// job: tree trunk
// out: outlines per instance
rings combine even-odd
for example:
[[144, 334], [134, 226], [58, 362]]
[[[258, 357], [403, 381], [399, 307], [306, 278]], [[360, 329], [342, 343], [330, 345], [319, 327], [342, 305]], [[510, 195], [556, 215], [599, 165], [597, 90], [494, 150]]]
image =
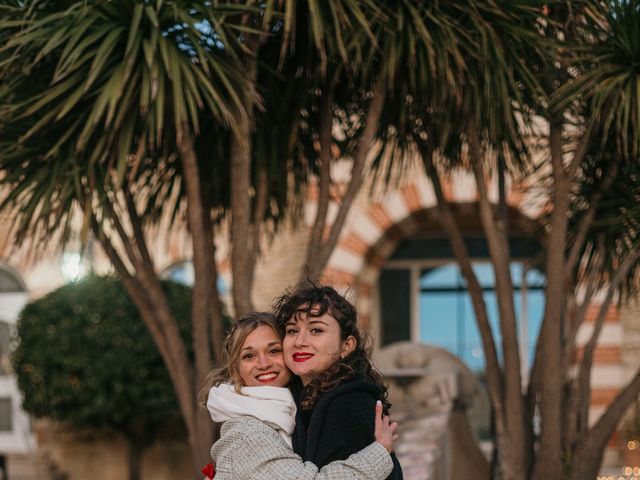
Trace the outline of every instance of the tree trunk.
[[208, 449], [213, 442], [213, 424], [204, 410], [200, 408], [197, 402], [197, 395], [204, 383], [208, 373], [212, 369], [209, 329], [211, 317], [209, 296], [217, 293], [217, 289], [213, 289], [214, 271], [213, 242], [208, 236], [207, 219], [211, 212], [205, 210], [200, 183], [200, 177], [197, 158], [194, 149], [193, 139], [186, 125], [182, 125], [178, 130], [176, 139], [183, 167], [183, 175], [187, 197], [187, 211], [188, 223], [191, 233], [193, 250], [194, 283], [192, 295], [192, 338], [195, 360], [195, 370], [193, 379], [191, 399], [194, 423], [189, 430], [195, 471], [199, 472], [200, 468], [206, 464]]
[[211, 445], [213, 426], [209, 418], [197, 403], [193, 365], [189, 361], [184, 344], [165, 298], [157, 276], [150, 274], [148, 268], [140, 268], [132, 275], [105, 232], [101, 230], [95, 217], [91, 221], [91, 228], [121, 278], [125, 289], [132, 299], [158, 347], [171, 379], [182, 417], [188, 432], [188, 438], [193, 460], [194, 474], [198, 474], [201, 466], [209, 462], [209, 449]]
[[144, 444], [133, 439], [129, 439], [129, 443], [128, 456], [127, 460], [128, 466], [129, 480], [141, 480], [142, 476], [142, 457], [144, 452], [145, 446]]
[[187, 210], [188, 224], [192, 239], [193, 251], [194, 284], [192, 295], [192, 337], [195, 359], [195, 387], [197, 392], [203, 383], [211, 367], [211, 353], [208, 330], [210, 317], [209, 306], [209, 298], [212, 289], [211, 283], [212, 277], [211, 273], [213, 260], [211, 252], [212, 246], [211, 238], [207, 238], [207, 229], [205, 223], [205, 217], [211, 214], [204, 209], [197, 158], [194, 149], [194, 143], [186, 125], [182, 125], [178, 130], [176, 139], [183, 169], [183, 175], [187, 199]]
[[427, 173], [432, 182], [437, 201], [437, 210], [440, 221], [451, 243], [452, 250], [467, 283], [468, 292], [471, 299], [477, 324], [482, 340], [486, 363], [487, 386], [489, 395], [495, 414], [496, 438], [496, 447], [500, 454], [500, 461], [501, 473], [504, 479], [521, 478], [523, 465], [515, 465], [509, 460], [516, 456], [510, 452], [514, 449], [524, 449], [524, 440], [510, 436], [510, 431], [505, 412], [504, 387], [503, 372], [498, 360], [497, 353], [482, 292], [482, 288], [473, 270], [471, 259], [467, 251], [462, 234], [453, 216], [442, 189], [439, 174], [433, 162], [433, 151], [427, 148], [422, 154]]
[[[500, 329], [504, 362], [504, 397], [506, 428], [509, 450], [502, 456], [500, 466], [505, 478], [524, 479], [527, 468], [525, 445], [524, 404], [523, 400], [519, 349], [513, 291], [513, 287], [510, 270], [510, 255], [506, 225], [506, 217], [499, 216], [496, 219], [494, 207], [489, 201], [487, 187], [485, 183], [489, 180], [484, 173], [482, 150], [476, 132], [470, 132], [470, 154], [479, 196], [480, 217], [488, 247], [492, 266], [494, 270]], [[497, 213], [506, 214], [506, 207]]]
[[563, 340], [562, 323], [566, 305], [565, 286], [565, 250], [567, 231], [567, 214], [569, 206], [569, 193], [570, 181], [563, 162], [562, 126], [551, 121], [549, 139], [553, 168], [554, 189], [552, 198], [553, 204], [548, 238], [546, 267], [547, 283], [545, 290], [545, 304], [542, 325], [539, 340], [541, 344], [540, 354], [535, 363], [540, 362], [541, 374], [544, 381], [540, 383], [540, 404], [541, 426], [540, 442], [534, 467], [534, 479], [545, 480], [552, 478], [562, 478], [562, 406], [564, 381], [563, 362]]
[[[252, 140], [252, 114], [248, 118], [239, 120], [238, 131], [231, 140], [231, 261], [233, 280], [232, 288], [235, 316], [237, 318], [254, 309], [251, 297], [252, 283], [252, 270], [251, 256], [253, 241], [251, 237], [251, 200], [250, 196], [251, 182]], [[246, 57], [245, 63], [249, 82], [254, 86], [257, 76], [257, 57]], [[252, 98], [247, 91], [244, 100], [245, 108], [247, 112], [252, 112]], [[253, 52], [257, 53], [257, 41], [251, 42], [254, 47]]]
[[350, 182], [340, 204], [339, 209], [328, 236], [309, 265], [309, 278], [313, 280], [320, 276], [327, 264], [336, 245], [352, 204], [360, 190], [364, 180], [363, 173], [367, 158], [378, 131], [386, 94], [386, 86], [383, 76], [377, 80], [373, 90], [373, 96], [366, 115], [366, 124], [363, 132], [360, 137], [354, 158]]
[[488, 480], [490, 477], [490, 465], [475, 439], [469, 423], [468, 415], [465, 410], [455, 410], [451, 412], [449, 423], [449, 429], [451, 437], [449, 441], [450, 454], [452, 458], [461, 460], [453, 463], [451, 467], [450, 478], [454, 479], [477, 480]]
[[300, 282], [306, 280], [307, 274], [313, 280], [310, 270], [321, 271], [324, 267], [313, 265], [313, 260], [322, 246], [328, 208], [330, 201], [331, 167], [332, 159], [331, 148], [333, 140], [332, 134], [333, 114], [333, 94], [332, 85], [324, 89], [320, 112], [320, 126], [319, 139], [320, 143], [319, 162], [319, 175], [317, 207], [314, 222], [310, 232], [305, 263], [302, 268]]

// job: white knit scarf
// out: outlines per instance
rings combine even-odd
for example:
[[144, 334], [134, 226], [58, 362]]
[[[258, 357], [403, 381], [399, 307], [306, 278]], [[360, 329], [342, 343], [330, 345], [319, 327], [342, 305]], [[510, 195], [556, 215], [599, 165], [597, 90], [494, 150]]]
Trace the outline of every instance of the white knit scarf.
[[221, 384], [211, 388], [208, 396], [207, 407], [214, 422], [222, 422], [242, 416], [252, 416], [272, 427], [284, 438], [288, 445], [292, 446], [291, 435], [295, 427], [296, 406], [291, 393], [288, 388], [267, 386], [247, 387], [241, 387], [242, 394], [236, 393], [234, 386], [227, 384]]

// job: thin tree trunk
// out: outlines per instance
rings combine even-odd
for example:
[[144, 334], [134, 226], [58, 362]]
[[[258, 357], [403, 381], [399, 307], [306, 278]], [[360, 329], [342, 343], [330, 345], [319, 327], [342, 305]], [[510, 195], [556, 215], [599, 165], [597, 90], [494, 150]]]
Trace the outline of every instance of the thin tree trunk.
[[[563, 448], [567, 451], [573, 450], [577, 437], [588, 429], [588, 419], [582, 417], [581, 412], [581, 402], [589, 403], [590, 398], [581, 399], [579, 375], [578, 378], [574, 378], [568, 388], [568, 397], [565, 402], [565, 411], [563, 429]], [[597, 287], [599, 283], [599, 278], [601, 274], [600, 267], [602, 258], [599, 254], [596, 260], [598, 265], [595, 271], [590, 275], [585, 288], [584, 298], [581, 304], [575, 305], [572, 310], [568, 311], [568, 316], [572, 317], [571, 331], [568, 335], [567, 342], [564, 353], [564, 365], [570, 365], [575, 351], [577, 333], [582, 323]], [[573, 298], [577, 297], [574, 286]]]
[[144, 446], [135, 440], [129, 439], [129, 446], [127, 460], [129, 476], [129, 480], [141, 480], [142, 476], [142, 461], [144, 450]]
[[[232, 137], [231, 145], [231, 258], [233, 281], [232, 289], [235, 314], [238, 317], [254, 309], [251, 297], [252, 284], [251, 261], [252, 242], [251, 235], [251, 201], [250, 196], [251, 178], [252, 142], [252, 105], [253, 99], [247, 91], [244, 98], [244, 105], [249, 118], [240, 120], [237, 134]], [[245, 62], [249, 83], [254, 86], [257, 78], [257, 57], [248, 55]], [[257, 55], [257, 40], [254, 40], [252, 52]]]
[[609, 440], [616, 426], [631, 404], [636, 401], [640, 390], [640, 371], [637, 371], [634, 377], [618, 395], [604, 413], [579, 444], [572, 458], [570, 480], [579, 480], [596, 478], [600, 468], [604, 451]]
[[375, 139], [379, 127], [382, 110], [386, 96], [386, 84], [382, 77], [377, 80], [373, 90], [373, 96], [366, 115], [366, 125], [358, 143], [358, 147], [353, 162], [350, 182], [340, 204], [336, 218], [333, 223], [327, 239], [314, 257], [314, 261], [309, 266], [309, 278], [313, 279], [318, 277], [325, 268], [336, 245], [352, 204], [360, 190], [364, 180], [363, 173], [368, 154]]
[[480, 216], [488, 246], [492, 265], [494, 269], [504, 364], [505, 380], [504, 387], [505, 415], [510, 448], [507, 455], [503, 455], [500, 466], [506, 478], [524, 479], [527, 468], [527, 460], [525, 449], [524, 409], [522, 389], [520, 359], [513, 292], [513, 286], [510, 271], [510, 256], [506, 226], [506, 218], [495, 219], [493, 206], [489, 202], [481, 150], [476, 134], [473, 131], [470, 135], [470, 152], [479, 196]]
[[198, 163], [194, 148], [194, 142], [186, 124], [178, 128], [176, 140], [181, 159], [187, 200], [187, 219], [192, 238], [193, 252], [194, 283], [192, 295], [192, 338], [195, 361], [195, 369], [192, 387], [192, 410], [194, 410], [194, 424], [190, 436], [194, 437], [193, 444], [196, 448], [192, 452], [195, 471], [198, 472], [208, 459], [208, 448], [213, 442], [213, 425], [205, 411], [199, 408], [196, 400], [197, 394], [203, 386], [208, 373], [212, 367], [211, 362], [211, 348], [209, 340], [209, 327], [211, 319], [209, 308], [211, 304], [209, 298], [212, 293], [213, 267], [214, 261], [212, 249], [212, 240], [206, 227], [206, 219], [210, 214], [204, 207]]
[[212, 256], [210, 252], [212, 244], [205, 225], [205, 217], [211, 214], [204, 209], [200, 180], [200, 176], [197, 158], [194, 149], [194, 142], [187, 126], [183, 125], [178, 130], [176, 139], [182, 165], [187, 202], [187, 220], [192, 239], [193, 251], [194, 285], [192, 295], [192, 338], [195, 357], [196, 391], [202, 385], [211, 367], [211, 360], [208, 328], [210, 319], [208, 298], [211, 293], [211, 272]]
[[[211, 293], [208, 298], [209, 302], [209, 309], [211, 316], [211, 322], [210, 326], [211, 334], [211, 346], [213, 351], [214, 359], [216, 365], [221, 365], [224, 359], [223, 348], [224, 331], [223, 324], [223, 306], [217, 284], [218, 274], [215, 256], [215, 246], [213, 225], [210, 214], [204, 216], [204, 225], [205, 237], [209, 239], [211, 246], [208, 250], [211, 257], [208, 261], [211, 266], [211, 278], [210, 283]], [[210, 207], [205, 210], [210, 213]]]
[[485, 356], [488, 392], [494, 409], [498, 448], [502, 452], [508, 453], [510, 446], [508, 441], [504, 402], [504, 390], [502, 370], [498, 361], [497, 353], [482, 292], [482, 288], [473, 270], [471, 260], [467, 251], [462, 234], [453, 216], [443, 192], [438, 172], [433, 162], [433, 151], [429, 149], [422, 153], [426, 171], [432, 183], [437, 201], [437, 210], [440, 221], [449, 239], [454, 255], [467, 282], [467, 290], [470, 296], [482, 342]]
[[[320, 249], [322, 245], [324, 231], [330, 198], [330, 188], [331, 180], [330, 176], [332, 159], [331, 148], [333, 139], [332, 134], [333, 112], [333, 89], [330, 85], [323, 94], [322, 103], [320, 113], [320, 140], [319, 167], [320, 172], [319, 178], [317, 208], [315, 217], [310, 234], [305, 263], [301, 272], [301, 281], [305, 280], [314, 257]], [[318, 270], [319, 266], [313, 269]]]
[[260, 242], [261, 232], [267, 206], [269, 190], [268, 181], [268, 175], [266, 167], [263, 163], [259, 168], [257, 179], [254, 207], [254, 212], [251, 239], [249, 266], [249, 284], [253, 285], [255, 274], [255, 269], [260, 250]]
[[540, 402], [541, 430], [539, 447], [534, 468], [534, 479], [543, 480], [562, 477], [562, 408], [564, 373], [561, 368], [563, 357], [562, 324], [566, 305], [565, 290], [565, 245], [567, 233], [567, 214], [569, 207], [570, 180], [563, 164], [562, 126], [551, 121], [549, 140], [553, 167], [554, 189], [552, 199], [553, 203], [548, 240], [546, 265], [547, 283], [545, 290], [545, 305], [541, 330], [539, 337], [541, 343], [540, 354], [535, 363], [540, 363], [541, 374], [545, 380], [540, 383]]
[[634, 264], [636, 264], [640, 256], [640, 250], [637, 250], [629, 255], [622, 262], [611, 279], [608, 288], [607, 294], [601, 305], [594, 325], [594, 329], [590, 339], [583, 349], [583, 355], [577, 380], [578, 384], [579, 414], [578, 419], [579, 425], [588, 426], [588, 413], [591, 394], [591, 373], [595, 350], [608, 311], [613, 301], [615, 294], [618, 290], [620, 285]]
[[[134, 275], [130, 273], [120, 255], [103, 229], [102, 230], [94, 216], [91, 220], [91, 229], [122, 280], [124, 288], [130, 296], [152, 336], [166, 365], [187, 430], [193, 459], [194, 472], [198, 472], [201, 465], [208, 463], [208, 450], [211, 443], [207, 429], [211, 429], [211, 422], [203, 415], [204, 411], [197, 406], [193, 367], [188, 358], [184, 344], [157, 277], [148, 275], [149, 268], [138, 268]], [[127, 239], [120, 239], [125, 243]]]

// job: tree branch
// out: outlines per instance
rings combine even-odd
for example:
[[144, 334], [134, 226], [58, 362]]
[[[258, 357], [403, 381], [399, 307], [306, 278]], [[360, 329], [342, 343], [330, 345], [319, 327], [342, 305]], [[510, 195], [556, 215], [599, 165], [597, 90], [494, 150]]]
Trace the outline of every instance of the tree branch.
[[552, 197], [553, 207], [549, 228], [546, 266], [547, 284], [545, 288], [545, 303], [543, 320], [538, 340], [540, 348], [536, 349], [534, 368], [541, 368], [540, 374], [546, 380], [540, 383], [540, 412], [542, 420], [542, 427], [539, 450], [534, 467], [534, 478], [556, 478], [562, 470], [562, 443], [562, 401], [564, 393], [564, 378], [566, 374], [561, 368], [563, 357], [563, 320], [566, 312], [565, 285], [565, 255], [567, 232], [567, 217], [571, 180], [564, 167], [563, 154], [562, 123], [550, 121], [549, 143], [554, 183]]
[[[320, 172], [319, 179], [318, 202], [317, 209], [313, 225], [311, 230], [305, 263], [301, 275], [301, 281], [305, 280], [306, 272], [306, 268], [311, 268], [315, 254], [319, 251], [322, 245], [323, 236], [330, 199], [331, 167], [332, 159], [331, 148], [333, 140], [332, 134], [333, 114], [333, 85], [330, 85], [323, 95], [320, 113], [320, 142], [319, 165]], [[314, 271], [319, 269], [314, 266]]]
[[464, 242], [463, 236], [454, 218], [443, 192], [439, 175], [433, 161], [434, 151], [429, 148], [423, 151], [423, 159], [427, 173], [432, 183], [437, 201], [437, 209], [441, 223], [450, 240], [454, 254], [468, 285], [467, 289], [470, 295], [482, 341], [487, 364], [486, 369], [489, 392], [496, 415], [496, 423], [502, 432], [506, 429], [503, 398], [502, 370], [499, 364], [495, 345], [480, 284], [472, 267], [472, 263]]
[[[596, 257], [593, 272], [589, 275], [584, 292], [584, 298], [580, 305], [574, 309], [573, 322], [567, 338], [566, 352], [566, 356], [572, 355], [576, 337], [579, 330], [584, 321], [589, 306], [594, 294], [601, 285], [601, 278], [603, 274], [604, 262], [603, 246], [599, 244], [595, 253]], [[578, 297], [575, 293], [573, 297]]]
[[605, 321], [606, 315], [610, 308], [614, 297], [618, 290], [620, 285], [632, 267], [640, 258], [640, 249], [636, 249], [635, 251], [627, 256], [616, 270], [609, 284], [606, 297], [600, 306], [597, 317], [594, 324], [594, 329], [589, 341], [585, 346], [583, 350], [583, 354], [578, 377], [579, 391], [578, 398], [583, 399], [580, 410], [579, 421], [584, 426], [588, 425], [588, 416], [589, 400], [591, 393], [590, 379], [595, 349]]
[[135, 270], [141, 269], [141, 262], [140, 258], [133, 248], [133, 242], [130, 241], [131, 237], [126, 231], [123, 226], [119, 216], [115, 211], [112, 204], [108, 201], [103, 205], [104, 211], [113, 225], [120, 239], [120, 241], [127, 254], [129, 260]]
[[128, 213], [133, 230], [135, 240], [141, 257], [142, 263], [149, 271], [154, 272], [155, 270], [153, 261], [149, 253], [142, 228], [142, 223], [139, 215], [138, 214], [134, 199], [129, 186], [125, 184], [123, 187], [124, 196]]
[[494, 210], [488, 198], [487, 187], [480, 144], [475, 131], [470, 133], [470, 152], [472, 165], [478, 190], [481, 222], [488, 245], [491, 262], [494, 268], [501, 334], [505, 376], [505, 411], [510, 437], [513, 442], [509, 461], [518, 464], [526, 461], [524, 450], [524, 408], [522, 394], [521, 370], [512, 282], [509, 263], [510, 255], [507, 234], [503, 218], [497, 220], [494, 216]]
[[379, 127], [382, 110], [386, 96], [386, 87], [384, 77], [379, 77], [373, 89], [373, 96], [367, 112], [366, 125], [358, 143], [358, 148], [354, 158], [350, 182], [340, 204], [336, 218], [332, 225], [328, 237], [317, 256], [317, 261], [309, 270], [309, 274], [312, 279], [318, 277], [328, 262], [338, 240], [351, 206], [363, 183], [363, 173], [368, 154], [375, 139]]
[[[640, 369], [632, 379], [617, 396], [607, 409], [586, 435], [580, 444], [574, 457], [574, 471], [580, 472], [580, 465], [587, 462], [587, 460], [600, 457], [616, 426], [631, 404], [637, 399], [640, 392]], [[588, 478], [579, 475], [574, 478]]]
[[617, 174], [618, 166], [615, 162], [608, 171], [603, 180], [601, 188], [593, 194], [586, 212], [580, 220], [576, 233], [573, 245], [568, 256], [566, 268], [568, 283], [579, 258], [579, 254], [583, 247], [587, 237], [588, 232], [594, 220], [598, 204], [601, 200], [604, 194], [611, 186]]
[[[223, 341], [224, 336], [223, 319], [223, 305], [221, 300], [217, 282], [218, 274], [215, 256], [215, 246], [213, 226], [210, 213], [204, 216], [204, 226], [205, 238], [209, 239], [211, 246], [208, 250], [211, 256], [209, 262], [211, 266], [211, 276], [210, 283], [211, 293], [208, 297], [209, 303], [209, 309], [211, 316], [211, 344], [216, 365], [222, 365], [224, 360]], [[210, 203], [206, 201], [206, 212], [211, 212]]]
[[195, 430], [194, 399], [193, 373], [190, 365], [175, 322], [171, 325], [171, 318], [167, 318], [168, 308], [164, 297], [159, 299], [153, 288], [149, 288], [141, 278], [132, 275], [128, 270], [122, 259], [93, 214], [91, 214], [91, 229], [122, 280], [123, 285], [140, 312], [144, 322], [153, 338], [163, 359], [175, 389], [181, 412], [184, 417], [186, 425], [190, 432]]
[[253, 285], [256, 264], [260, 249], [260, 240], [262, 227], [267, 207], [268, 193], [268, 176], [265, 165], [261, 165], [259, 168], [254, 206], [254, 215], [251, 239], [249, 270], [249, 283]]

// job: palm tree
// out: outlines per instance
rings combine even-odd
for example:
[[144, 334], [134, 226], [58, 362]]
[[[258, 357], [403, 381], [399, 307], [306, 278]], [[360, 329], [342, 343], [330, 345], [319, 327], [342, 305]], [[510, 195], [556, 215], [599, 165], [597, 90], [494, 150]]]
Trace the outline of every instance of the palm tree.
[[[196, 395], [211, 365], [211, 348], [220, 359], [222, 333], [220, 304], [209, 301], [210, 292], [215, 288], [215, 268], [209, 211], [202, 193], [194, 141], [205, 118], [233, 131], [238, 120], [247, 116], [239, 94], [245, 91], [246, 81], [233, 55], [234, 40], [229, 40], [238, 7], [220, 7], [194, 2], [139, 2], [123, 0], [111, 2], [4, 2], [0, 32], [8, 39], [1, 51], [3, 84], [1, 166], [5, 188], [4, 208], [15, 208], [18, 242], [30, 237], [44, 242], [56, 234], [65, 242], [71, 236], [74, 211], [83, 211], [82, 238], [91, 230], [110, 259], [139, 310], [156, 343], [169, 372], [189, 435], [196, 471], [207, 459], [212, 436], [212, 425], [198, 405]], [[146, 241], [146, 225], [156, 221], [161, 212], [177, 209], [184, 198], [187, 208], [186, 220], [192, 234], [196, 281], [193, 296], [193, 347], [196, 359], [192, 364], [164, 295]]]
[[[11, 210], [16, 219], [16, 242], [67, 241], [77, 233], [83, 242], [91, 231], [117, 271], [151, 333], [170, 374], [189, 436], [195, 472], [207, 459], [212, 436], [211, 423], [197, 403], [197, 394], [211, 365], [222, 360], [222, 307], [216, 287], [214, 224], [230, 212], [235, 309], [238, 314], [251, 307], [250, 288], [261, 222], [282, 219], [289, 196], [281, 194], [282, 160], [275, 151], [264, 159], [254, 158], [262, 152], [253, 148], [254, 139], [266, 138], [263, 132], [254, 132], [255, 115], [269, 99], [277, 99], [282, 85], [277, 70], [297, 71], [295, 63], [308, 60], [290, 53], [295, 42], [297, 50], [317, 51], [320, 58], [343, 48], [346, 29], [368, 24], [358, 2], [331, 2], [331, 15], [311, 3], [269, 1], [255, 7], [252, 2], [231, 2], [212, 5], [208, 2], [119, 0], [108, 2], [57, 2], [3, 2], [0, 36], [8, 41], [0, 51], [0, 77], [2, 81], [0, 167], [6, 194], [0, 207]], [[193, 339], [182, 339], [162, 292], [149, 245], [161, 220], [168, 218], [171, 224], [186, 223], [192, 238], [195, 278], [192, 303]], [[297, 128], [301, 108], [271, 113], [284, 116], [278, 138], [288, 138]], [[195, 359], [189, 359], [183, 342], [192, 342]], [[80, 211], [83, 225], [78, 233], [72, 219]], [[253, 204], [247, 194], [255, 181]], [[264, 160], [270, 161], [265, 180]]]
[[[466, 15], [450, 16], [458, 19], [461, 64], [451, 68], [460, 87], [434, 97], [404, 105], [408, 121], [395, 127], [387, 142], [390, 146], [410, 144], [420, 151], [436, 194], [440, 219], [467, 283], [484, 349], [489, 394], [495, 416], [497, 467], [500, 478], [595, 478], [607, 442], [621, 415], [640, 390], [640, 378], [634, 377], [593, 427], [588, 424], [592, 356], [607, 311], [616, 295], [634, 283], [629, 281], [638, 269], [637, 211], [628, 207], [630, 200], [637, 203], [637, 173], [639, 101], [637, 83], [639, 10], [637, 1], [614, 3], [588, 2], [547, 5], [526, 2], [509, 4], [478, 2]], [[548, 186], [549, 214], [542, 226], [545, 257], [540, 265], [547, 278], [545, 311], [535, 359], [525, 395], [521, 378], [508, 241], [509, 224], [506, 183], [508, 177], [533, 180]], [[497, 355], [497, 346], [488, 322], [487, 308], [459, 227], [442, 189], [442, 178], [453, 168], [466, 168], [475, 175], [479, 213], [496, 278], [502, 358]], [[595, 331], [583, 354], [577, 379], [568, 374], [576, 347], [575, 336], [595, 291], [606, 291], [606, 300], [599, 308]], [[527, 151], [533, 140], [534, 114], [548, 122], [542, 147], [548, 152], [540, 165]], [[497, 182], [499, 200], [491, 202], [487, 186], [492, 175]], [[540, 410], [540, 437], [535, 436], [533, 417], [536, 410]], [[540, 171], [548, 167], [550, 175], [546, 183], [540, 180]]]

